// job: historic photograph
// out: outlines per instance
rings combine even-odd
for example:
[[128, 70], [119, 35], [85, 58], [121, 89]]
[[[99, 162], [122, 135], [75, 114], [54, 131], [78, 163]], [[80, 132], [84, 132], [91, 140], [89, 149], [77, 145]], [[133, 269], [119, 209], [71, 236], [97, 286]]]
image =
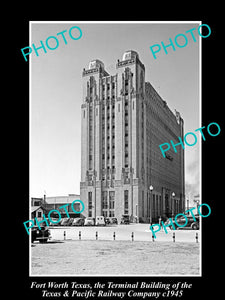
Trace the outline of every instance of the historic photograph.
[[30, 21], [30, 45], [21, 50], [25, 61], [29, 60], [30, 68], [30, 197], [29, 201], [30, 217], [24, 225], [30, 240], [30, 276], [201, 276], [201, 227], [202, 205], [207, 206], [209, 216], [210, 209], [201, 198], [201, 142], [207, 134], [215, 136], [214, 129], [217, 123], [201, 124], [201, 38], [211, 34], [210, 27], [199, 22], [80, 22], [46, 22]]

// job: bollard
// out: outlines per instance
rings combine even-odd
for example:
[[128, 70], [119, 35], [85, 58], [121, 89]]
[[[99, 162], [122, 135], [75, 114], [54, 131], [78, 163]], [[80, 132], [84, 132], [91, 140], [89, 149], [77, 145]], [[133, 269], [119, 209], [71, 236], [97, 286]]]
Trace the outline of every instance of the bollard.
[[173, 234], [173, 242], [175, 242], [175, 231]]
[[64, 240], [66, 240], [66, 231], [64, 231]]
[[134, 241], [134, 233], [133, 231], [131, 235], [132, 241]]
[[96, 240], [98, 240], [98, 232], [96, 230]]
[[81, 240], [81, 231], [79, 231], [79, 240]]
[[154, 235], [152, 235], [152, 240], [154, 243]]
[[113, 240], [115, 240], [115, 231], [113, 234]]
[[198, 233], [196, 231], [196, 243], [198, 243]]

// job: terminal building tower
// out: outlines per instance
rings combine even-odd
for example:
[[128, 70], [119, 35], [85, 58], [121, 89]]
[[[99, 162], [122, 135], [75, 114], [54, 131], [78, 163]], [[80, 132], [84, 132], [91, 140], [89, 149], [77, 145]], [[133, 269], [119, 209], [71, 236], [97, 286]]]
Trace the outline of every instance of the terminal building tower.
[[178, 137], [183, 138], [183, 120], [178, 111], [174, 114], [149, 82], [145, 82], [145, 67], [140, 60], [137, 52], [130, 50], [124, 53], [121, 60], [116, 61], [116, 75], [110, 75], [105, 69], [103, 62], [97, 59], [90, 62], [88, 68], [83, 70], [83, 96], [81, 108], [81, 169], [80, 198], [85, 205], [84, 216], [89, 217], [103, 216], [108, 217], [117, 217], [119, 223], [123, 214], [129, 215], [131, 221], [142, 222], [157, 222], [159, 217], [163, 218], [170, 217], [185, 210], [184, 198], [184, 149], [177, 145], [177, 153], [168, 150], [164, 159], [160, 150], [159, 145], [170, 140], [179, 143]]

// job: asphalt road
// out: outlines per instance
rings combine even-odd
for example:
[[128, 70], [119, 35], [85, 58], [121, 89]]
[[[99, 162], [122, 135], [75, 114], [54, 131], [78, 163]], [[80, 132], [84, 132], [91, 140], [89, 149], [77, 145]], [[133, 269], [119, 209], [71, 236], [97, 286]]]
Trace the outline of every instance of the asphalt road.
[[31, 255], [30, 266], [31, 276], [39, 275], [42, 276], [102, 276], [136, 276], [172, 276], [200, 276], [200, 243], [178, 242], [172, 242], [120, 241], [116, 240], [111, 241], [91, 240], [71, 240], [59, 241], [53, 240], [45, 244], [34, 243], [31, 247]]
[[[120, 225], [97, 227], [50, 227], [51, 239], [45, 244], [41, 244], [37, 241], [31, 244], [30, 253], [30, 275], [57, 275], [78, 276], [115, 275], [121, 276], [125, 275], [136, 276], [150, 275], [148, 276], [158, 275], [162, 276], [191, 275], [200, 276], [201, 241], [200, 237], [201, 231], [187, 230], [168, 230], [167, 234], [162, 230], [156, 233], [156, 238], [153, 242], [151, 232], [148, 224], [131, 224], [129, 225]], [[198, 235], [198, 242], [196, 242], [196, 232]], [[79, 232], [81, 232], [81, 240], [79, 240]], [[175, 233], [175, 242], [172, 234]], [[96, 241], [96, 232], [98, 232], [98, 236]]]

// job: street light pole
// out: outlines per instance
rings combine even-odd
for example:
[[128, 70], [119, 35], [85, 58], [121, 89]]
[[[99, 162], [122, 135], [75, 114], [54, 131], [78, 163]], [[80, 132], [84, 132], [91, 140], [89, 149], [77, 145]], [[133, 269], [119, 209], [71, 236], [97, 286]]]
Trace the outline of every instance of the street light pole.
[[150, 192], [150, 225], [152, 225], [152, 195], [153, 187], [151, 184], [149, 188]]
[[[174, 201], [175, 194], [176, 193], [172, 192], [172, 217], [174, 217], [174, 206], [175, 202]], [[175, 204], [175, 215], [177, 213], [177, 209]]]

